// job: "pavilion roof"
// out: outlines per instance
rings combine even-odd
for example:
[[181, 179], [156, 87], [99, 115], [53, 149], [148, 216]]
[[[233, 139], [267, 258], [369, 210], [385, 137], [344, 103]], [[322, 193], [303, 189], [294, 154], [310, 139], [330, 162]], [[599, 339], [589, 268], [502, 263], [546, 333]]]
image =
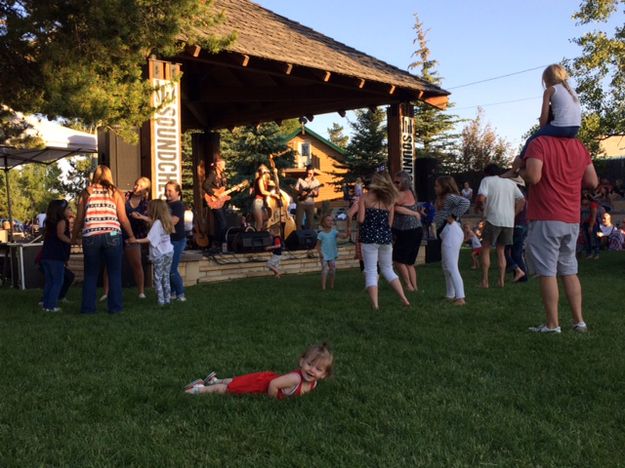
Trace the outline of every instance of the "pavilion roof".
[[[424, 99], [430, 96], [443, 97], [450, 93], [408, 72], [346, 45], [299, 23], [277, 14], [248, 0], [214, 0], [215, 9], [225, 13], [225, 21], [211, 29], [211, 33], [221, 36], [236, 31], [236, 40], [226, 49], [231, 52], [288, 63], [361, 79], [383, 83], [424, 93]], [[447, 99], [438, 99], [434, 105], [445, 104]]]

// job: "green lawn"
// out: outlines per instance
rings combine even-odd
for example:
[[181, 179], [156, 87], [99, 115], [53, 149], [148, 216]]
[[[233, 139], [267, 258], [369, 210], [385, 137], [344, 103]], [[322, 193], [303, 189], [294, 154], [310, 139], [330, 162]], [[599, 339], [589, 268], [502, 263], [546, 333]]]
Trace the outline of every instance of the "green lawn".
[[[37, 309], [38, 291], [0, 290], [0, 466], [380, 466], [494, 465], [499, 466], [613, 466], [625, 463], [625, 317], [624, 298], [625, 254], [603, 254], [599, 261], [584, 261], [580, 264], [589, 334], [581, 335], [570, 332], [568, 307], [562, 306], [562, 335], [537, 336], [526, 331], [528, 326], [541, 323], [543, 315], [536, 282], [485, 291], [477, 288], [479, 274], [470, 270], [466, 251], [462, 258], [468, 305], [462, 309], [444, 302], [444, 281], [439, 264], [419, 268], [421, 292], [412, 296], [413, 308], [405, 310], [386, 285], [381, 288], [380, 313], [370, 311], [360, 271], [338, 271], [336, 290], [321, 293], [317, 274], [256, 279], [188, 288], [189, 301], [159, 310], [151, 290], [146, 302], [135, 299], [134, 290], [127, 290], [125, 310], [121, 315], [78, 316], [79, 288], [70, 291], [71, 304], [61, 314], [44, 314]], [[265, 397], [189, 396], [181, 391], [185, 383], [214, 369], [221, 376], [260, 370], [291, 371], [305, 345], [324, 340], [332, 342], [336, 356], [335, 376], [305, 398], [278, 402]]]

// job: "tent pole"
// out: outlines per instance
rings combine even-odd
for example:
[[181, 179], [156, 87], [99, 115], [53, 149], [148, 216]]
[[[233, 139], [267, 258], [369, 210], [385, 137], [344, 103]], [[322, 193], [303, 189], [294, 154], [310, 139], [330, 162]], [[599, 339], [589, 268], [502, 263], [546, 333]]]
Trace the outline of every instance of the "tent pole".
[[10, 224], [9, 237], [9, 242], [13, 242], [13, 224], [12, 205], [10, 192], [9, 173], [7, 157], [5, 154], [4, 159], [5, 170], [6, 186], [7, 196], [8, 216]]

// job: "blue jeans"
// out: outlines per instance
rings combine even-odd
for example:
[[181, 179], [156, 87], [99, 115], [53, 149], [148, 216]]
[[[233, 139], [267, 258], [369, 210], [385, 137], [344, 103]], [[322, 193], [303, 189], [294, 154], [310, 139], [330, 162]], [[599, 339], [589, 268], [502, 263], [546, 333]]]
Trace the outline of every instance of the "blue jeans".
[[584, 245], [586, 256], [599, 255], [600, 247], [600, 242], [596, 234], [599, 230], [599, 223], [595, 222], [592, 232], [589, 232], [589, 223], [583, 222], [581, 226], [582, 233], [584, 237], [585, 244]]
[[[527, 268], [523, 256], [524, 243], [527, 236], [527, 225], [518, 225], [514, 227], [513, 244], [506, 247], [506, 258], [507, 266], [513, 270], [517, 267], [521, 269], [527, 276]], [[527, 281], [527, 277], [526, 277], [521, 281]]]
[[527, 147], [532, 140], [541, 136], [548, 136], [566, 138], [575, 138], [580, 128], [579, 126], [574, 126], [560, 127], [547, 124], [532, 135], [527, 139], [525, 144], [520, 154], [520, 158], [523, 159], [524, 158]]
[[41, 260], [41, 264], [44, 274], [45, 281], [43, 291], [43, 305], [44, 309], [53, 309], [57, 307], [60, 292], [64, 282], [64, 262], [59, 260]]
[[171, 241], [174, 248], [174, 252], [170, 271], [170, 275], [171, 293], [176, 295], [177, 297], [185, 295], [185, 291], [182, 278], [178, 271], [178, 267], [180, 262], [181, 256], [186, 246], [186, 238], [176, 241]]
[[82, 293], [81, 313], [91, 314], [96, 312], [97, 281], [103, 262], [106, 266], [109, 280], [108, 307], [108, 313], [120, 313], [123, 307], [122, 288], [122, 263], [123, 245], [121, 233], [116, 232], [114, 236], [110, 233], [86, 237], [83, 238], [84, 278]]

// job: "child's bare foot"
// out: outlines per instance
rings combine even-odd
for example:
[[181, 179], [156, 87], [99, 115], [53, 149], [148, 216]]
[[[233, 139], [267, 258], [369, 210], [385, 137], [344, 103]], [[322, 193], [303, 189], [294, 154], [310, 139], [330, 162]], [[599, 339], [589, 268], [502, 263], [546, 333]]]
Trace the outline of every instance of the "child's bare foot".
[[486, 283], [482, 281], [479, 285], [478, 287], [484, 289], [488, 289], [489, 287], [489, 283], [486, 282]]
[[504, 288], [505, 281], [501, 279], [498, 279], [497, 284], [499, 288]]
[[514, 277], [513, 282], [518, 282], [526, 276], [526, 274], [521, 270], [520, 270], [516, 272]]

